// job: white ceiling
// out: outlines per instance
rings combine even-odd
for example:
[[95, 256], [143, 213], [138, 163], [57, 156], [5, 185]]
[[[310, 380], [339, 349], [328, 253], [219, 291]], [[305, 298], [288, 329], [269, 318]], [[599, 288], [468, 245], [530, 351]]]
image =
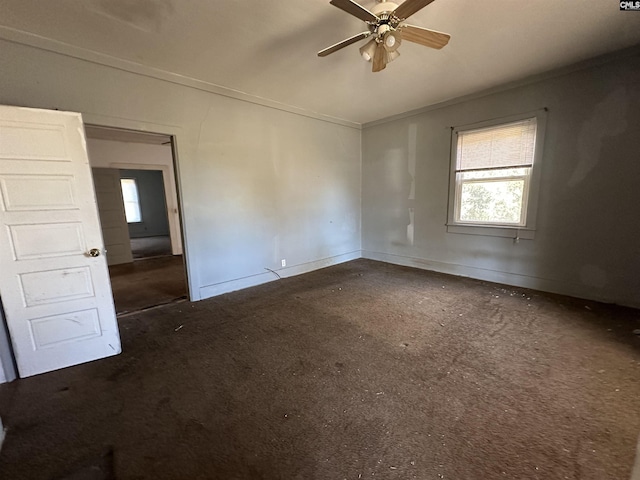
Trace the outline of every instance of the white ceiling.
[[[330, 5], [327, 0], [0, 0], [0, 25], [126, 60], [175, 73], [310, 111], [359, 123], [364, 123], [497, 86], [640, 43], [640, 12], [620, 12], [617, 0], [437, 0], [410, 18], [410, 23], [449, 33], [452, 37], [449, 45], [439, 51], [406, 42], [400, 48], [401, 56], [380, 73], [371, 73], [371, 65], [360, 58], [357, 48], [366, 41], [345, 48], [325, 58], [318, 58], [315, 52], [366, 29], [363, 22]], [[374, 0], [363, 0], [362, 4], [371, 9]]]

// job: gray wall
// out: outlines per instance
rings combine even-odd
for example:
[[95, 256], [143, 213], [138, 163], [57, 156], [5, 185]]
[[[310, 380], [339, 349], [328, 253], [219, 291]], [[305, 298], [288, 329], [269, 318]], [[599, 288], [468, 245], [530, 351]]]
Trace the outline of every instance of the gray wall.
[[287, 260], [287, 268], [280, 272], [283, 277], [357, 257], [360, 253], [360, 185], [361, 179], [360, 130], [337, 122], [331, 122], [182, 85], [172, 80], [160, 80], [149, 75], [167, 76], [143, 70], [140, 74], [127, 71], [128, 64], [115, 68], [101, 64], [116, 61], [100, 57], [91, 62], [37, 48], [0, 40], [0, 103], [81, 112], [87, 123], [138, 129], [175, 135], [185, 239], [185, 254], [191, 296], [194, 300], [278, 278], [266, 269], [280, 270], [282, 258]]
[[[267, 281], [276, 277], [265, 269], [280, 269], [280, 260], [286, 257], [288, 266], [281, 275], [295, 274], [359, 256], [361, 247], [365, 256], [518, 285], [640, 306], [640, 263], [638, 215], [639, 191], [640, 60], [638, 56], [377, 125], [366, 126], [362, 132], [341, 122], [325, 121], [264, 104], [245, 101], [154, 77], [145, 71], [135, 73], [98, 57], [91, 62], [37, 48], [0, 40], [0, 103], [79, 111], [89, 123], [153, 131], [176, 135], [187, 266], [193, 300]], [[450, 127], [533, 110], [549, 107], [536, 237], [516, 244], [510, 239], [446, 233]]]
[[128, 223], [129, 234], [131, 238], [137, 238], [155, 236], [169, 236], [169, 228], [163, 179], [161, 171], [151, 170], [130, 170], [120, 169], [121, 178], [130, 178], [135, 179], [138, 189], [139, 199], [142, 216], [142, 221], [138, 223]]
[[[9, 338], [5, 322], [1, 305], [0, 306], [0, 383], [8, 382], [13, 380], [17, 377]], [[0, 436], [2, 433], [2, 428], [0, 424]]]
[[[640, 57], [636, 55], [592, 68], [382, 123], [365, 127], [363, 133], [363, 255], [375, 259], [611, 302], [640, 306], [640, 183]], [[513, 239], [448, 233], [446, 229], [449, 180], [450, 127], [532, 111], [548, 107], [547, 124], [535, 239], [515, 243]]]

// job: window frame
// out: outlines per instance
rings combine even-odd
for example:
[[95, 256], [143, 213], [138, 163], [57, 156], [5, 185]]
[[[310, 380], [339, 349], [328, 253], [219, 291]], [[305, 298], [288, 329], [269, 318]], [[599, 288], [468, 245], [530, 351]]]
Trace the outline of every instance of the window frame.
[[[120, 177], [120, 187], [122, 192], [123, 200], [123, 204], [125, 215], [125, 219], [127, 224], [139, 224], [143, 222], [142, 207], [141, 208], [140, 192], [138, 184], [137, 178], [131, 177]], [[128, 203], [124, 198], [124, 190], [122, 184], [123, 180], [128, 180], [133, 182], [135, 189], [137, 199], [137, 203], [139, 215], [140, 220], [136, 221], [128, 221], [126, 211], [126, 204]]]
[[[546, 126], [547, 108], [531, 112], [514, 115], [453, 127], [451, 129], [450, 173], [447, 227], [447, 233], [454, 233], [505, 237], [517, 239], [533, 239], [535, 235], [537, 210], [540, 187], [540, 174], [543, 155], [544, 137]], [[458, 206], [461, 199], [463, 183], [471, 183], [475, 180], [458, 181], [457, 172], [457, 157], [458, 137], [460, 133], [485, 128], [500, 126], [532, 118], [536, 118], [536, 132], [533, 161], [531, 167], [515, 166], [510, 168], [531, 168], [530, 175], [516, 176], [515, 178], [525, 178], [523, 197], [524, 224], [499, 224], [457, 220]], [[483, 182], [507, 180], [513, 176], [489, 177], [476, 180]]]

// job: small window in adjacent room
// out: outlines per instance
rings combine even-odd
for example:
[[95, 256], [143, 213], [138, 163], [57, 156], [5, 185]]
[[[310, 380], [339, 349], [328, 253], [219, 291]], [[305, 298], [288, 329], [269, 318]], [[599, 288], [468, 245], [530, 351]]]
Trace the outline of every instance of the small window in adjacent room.
[[454, 233], [469, 233], [520, 238], [533, 238], [538, 187], [539, 151], [541, 147], [541, 123], [545, 122], [542, 112], [516, 118], [453, 129], [452, 148], [452, 178], [449, 208], [448, 231]]
[[127, 223], [137, 223], [142, 221], [138, 190], [136, 180], [132, 178], [123, 178], [121, 181], [121, 185], [125, 209], [125, 212]]

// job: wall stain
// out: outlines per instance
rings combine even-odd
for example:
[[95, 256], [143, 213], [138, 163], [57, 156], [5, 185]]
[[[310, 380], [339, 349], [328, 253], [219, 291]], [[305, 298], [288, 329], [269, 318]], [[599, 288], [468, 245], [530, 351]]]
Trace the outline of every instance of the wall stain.
[[568, 187], [574, 187], [583, 181], [598, 163], [603, 143], [606, 138], [622, 134], [627, 130], [628, 124], [625, 118], [628, 107], [628, 95], [625, 87], [620, 87], [612, 92], [596, 105], [589, 119], [584, 122], [578, 136], [577, 150], [579, 158], [578, 163], [568, 182]]

